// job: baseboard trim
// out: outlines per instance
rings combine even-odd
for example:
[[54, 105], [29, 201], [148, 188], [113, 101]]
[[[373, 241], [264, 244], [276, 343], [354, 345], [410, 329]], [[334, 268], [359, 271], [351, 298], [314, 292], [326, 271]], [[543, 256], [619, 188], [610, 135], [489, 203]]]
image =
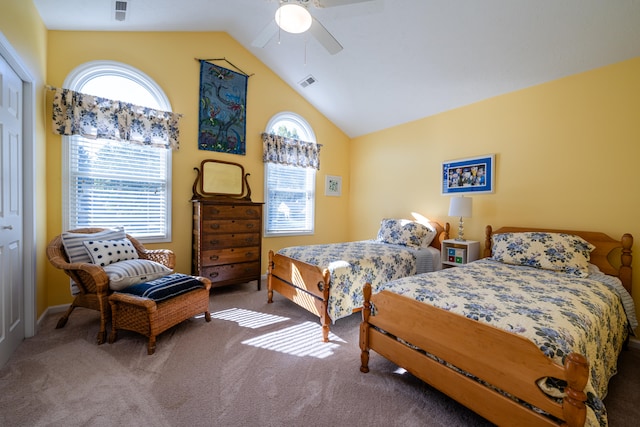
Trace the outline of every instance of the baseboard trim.
[[36, 331], [37, 331], [44, 320], [48, 315], [53, 314], [60, 313], [65, 311], [69, 308], [70, 304], [64, 304], [60, 305], [47, 307], [45, 310], [37, 320], [36, 323]]

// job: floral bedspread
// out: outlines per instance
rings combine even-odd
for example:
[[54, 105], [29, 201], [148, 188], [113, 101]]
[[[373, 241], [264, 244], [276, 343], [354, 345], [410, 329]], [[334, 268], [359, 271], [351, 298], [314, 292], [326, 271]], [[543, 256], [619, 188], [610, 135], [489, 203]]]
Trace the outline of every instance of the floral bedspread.
[[363, 304], [362, 288], [365, 283], [369, 282], [374, 290], [379, 285], [395, 279], [416, 274], [416, 257], [413, 250], [403, 245], [390, 244], [378, 242], [374, 240], [317, 245], [297, 246], [282, 249], [277, 253], [323, 268], [327, 268], [330, 272], [330, 293], [328, 303], [328, 315], [334, 321], [352, 314], [354, 309], [361, 308]]
[[378, 287], [378, 291], [385, 289], [436, 306], [526, 337], [535, 343], [545, 354], [561, 365], [565, 356], [572, 352], [583, 354], [590, 363], [590, 377], [587, 385], [588, 425], [607, 425], [606, 411], [602, 402], [606, 395], [609, 380], [617, 371], [617, 358], [628, 332], [628, 320], [617, 292], [626, 292], [619, 282], [614, 282], [620, 287], [614, 290], [610, 280], [606, 284], [597, 278], [603, 276], [594, 265], [588, 278], [577, 278], [564, 274], [535, 268], [509, 265], [485, 259], [460, 267], [447, 269], [436, 273], [422, 274], [390, 282]]

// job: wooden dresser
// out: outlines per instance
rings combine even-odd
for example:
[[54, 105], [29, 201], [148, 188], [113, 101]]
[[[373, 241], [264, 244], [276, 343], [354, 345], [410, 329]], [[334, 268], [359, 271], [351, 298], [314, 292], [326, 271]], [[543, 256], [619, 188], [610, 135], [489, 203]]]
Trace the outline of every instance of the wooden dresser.
[[193, 239], [192, 274], [209, 278], [212, 283], [212, 287], [216, 287], [242, 283], [257, 280], [260, 291], [261, 271], [262, 213], [262, 204], [240, 199], [234, 200], [225, 198], [221, 200], [212, 199], [202, 200], [192, 200], [193, 206]]

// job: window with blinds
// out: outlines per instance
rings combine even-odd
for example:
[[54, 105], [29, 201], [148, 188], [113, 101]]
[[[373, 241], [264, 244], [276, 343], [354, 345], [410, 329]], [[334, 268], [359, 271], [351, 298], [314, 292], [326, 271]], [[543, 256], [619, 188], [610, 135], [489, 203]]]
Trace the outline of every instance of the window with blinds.
[[266, 163], [266, 195], [265, 236], [285, 235], [312, 234], [314, 229], [315, 174], [317, 170], [310, 168], [303, 168], [270, 163]]
[[[314, 233], [315, 194], [316, 180], [316, 169], [269, 163], [265, 163], [265, 196], [264, 237], [299, 235], [310, 235]], [[315, 135], [309, 124], [299, 115], [289, 112], [281, 112], [272, 117], [266, 128], [266, 132], [286, 137], [299, 139], [310, 142], [316, 142]]]
[[102, 227], [124, 226], [127, 233], [142, 241], [162, 241], [168, 238], [168, 215], [170, 204], [170, 195], [167, 189], [169, 180], [167, 166], [170, 150], [107, 140], [90, 140], [77, 136], [69, 137], [69, 177], [68, 212], [69, 228]]
[[[90, 227], [107, 228], [123, 226], [126, 232], [144, 243], [171, 241], [171, 149], [145, 146], [127, 142], [84, 138], [80, 136], [64, 136], [63, 141], [65, 148], [63, 152], [63, 226], [65, 230]], [[65, 81], [63, 87], [85, 93], [170, 112], [171, 105], [161, 88], [147, 75], [129, 65], [112, 61], [94, 61], [81, 65], [71, 72]]]

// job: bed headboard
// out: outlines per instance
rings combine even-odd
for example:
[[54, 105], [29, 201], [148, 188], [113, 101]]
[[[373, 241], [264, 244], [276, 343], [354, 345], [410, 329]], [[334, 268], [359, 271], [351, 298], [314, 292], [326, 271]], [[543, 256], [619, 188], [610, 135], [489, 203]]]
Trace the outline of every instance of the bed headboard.
[[[485, 242], [484, 257], [491, 257], [492, 234], [512, 232], [540, 232], [563, 233], [579, 236], [596, 247], [591, 254], [590, 262], [598, 267], [603, 273], [618, 277], [631, 295], [632, 280], [632, 271], [631, 267], [632, 257], [631, 248], [633, 244], [633, 236], [628, 233], [624, 234], [620, 240], [616, 240], [605, 234], [600, 232], [549, 229], [518, 227], [502, 227], [494, 231], [489, 224], [485, 231]], [[620, 248], [620, 265], [618, 266], [612, 264], [609, 259], [611, 252]]]
[[435, 221], [429, 221], [429, 224], [436, 228], [437, 232], [437, 236], [433, 240], [430, 245], [431, 246], [441, 251], [441, 245], [442, 241], [449, 239], [450, 225], [448, 222], [444, 222], [444, 226], [439, 223]]

